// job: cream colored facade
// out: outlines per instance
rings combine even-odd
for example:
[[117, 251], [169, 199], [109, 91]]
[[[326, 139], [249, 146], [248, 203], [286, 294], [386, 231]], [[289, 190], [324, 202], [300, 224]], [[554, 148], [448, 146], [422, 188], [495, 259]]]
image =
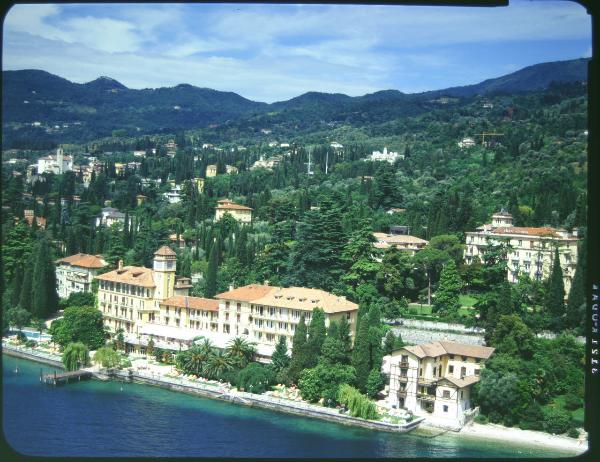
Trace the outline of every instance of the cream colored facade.
[[493, 348], [469, 345], [445, 341], [401, 348], [385, 358], [383, 372], [389, 374], [388, 406], [405, 408], [417, 415], [426, 416], [431, 423], [451, 428], [461, 428], [473, 415], [473, 405], [471, 399], [472, 386], [479, 381], [480, 373], [486, 359], [490, 357], [494, 350]]
[[215, 210], [215, 222], [221, 219], [225, 213], [229, 213], [231, 215], [238, 221], [242, 223], [250, 223], [252, 220], [252, 208], [240, 205], [233, 202], [227, 199], [219, 200], [217, 206]]
[[91, 292], [91, 284], [93, 279], [98, 273], [102, 269], [108, 265], [101, 255], [89, 255], [81, 253], [57, 260], [56, 265], [56, 270], [57, 292], [60, 298], [68, 298], [71, 293], [82, 292]]
[[160, 302], [175, 295], [187, 295], [189, 288], [188, 284], [181, 285], [176, 283], [176, 253], [167, 246], [163, 246], [155, 253], [153, 269], [131, 266], [123, 267], [120, 261], [118, 269], [95, 277], [99, 280], [98, 297], [99, 308], [103, 315], [105, 325], [113, 332], [120, 328], [129, 333], [139, 333], [140, 327], [145, 324], [155, 322], [160, 316]]
[[424, 248], [428, 243], [428, 241], [410, 235], [390, 234], [378, 232], [374, 232], [373, 236], [377, 241], [373, 243], [375, 247], [384, 250], [392, 246], [400, 250], [409, 252], [412, 257], [420, 250]]
[[206, 169], [206, 178], [213, 177], [217, 176], [217, 165], [213, 164], [209, 165], [208, 165]]
[[531, 279], [541, 281], [549, 277], [553, 263], [555, 248], [559, 250], [559, 257], [564, 279], [565, 297], [568, 296], [577, 264], [579, 239], [576, 234], [571, 234], [564, 230], [559, 230], [548, 227], [537, 228], [531, 227], [514, 227], [512, 216], [505, 211], [493, 215], [491, 224], [484, 225], [475, 232], [466, 232], [465, 262], [470, 265], [477, 256], [481, 261], [486, 248], [489, 244], [509, 243], [511, 249], [507, 256], [508, 269], [507, 274], [508, 281], [513, 283], [517, 282], [520, 274], [526, 273]]
[[297, 287], [285, 288], [253, 284], [216, 295], [219, 302], [219, 323], [218, 332], [225, 334], [246, 337], [257, 344], [273, 348], [282, 336], [286, 339], [288, 348], [292, 348], [292, 341], [295, 330], [301, 316], [304, 315], [306, 324], [310, 323], [313, 310], [318, 307], [324, 309], [327, 327], [332, 320], [340, 321], [342, 317], [346, 318], [349, 324], [352, 337], [356, 334], [356, 318], [358, 311], [358, 305], [342, 297], [337, 296], [322, 290]]

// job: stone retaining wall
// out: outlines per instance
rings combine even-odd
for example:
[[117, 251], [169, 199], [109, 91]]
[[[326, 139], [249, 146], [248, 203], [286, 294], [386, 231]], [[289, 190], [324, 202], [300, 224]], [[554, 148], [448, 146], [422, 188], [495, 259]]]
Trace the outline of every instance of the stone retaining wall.
[[475, 334], [464, 334], [453, 332], [449, 332], [441, 330], [433, 330], [404, 326], [399, 326], [391, 328], [395, 335], [400, 334], [405, 343], [418, 344], [444, 340], [457, 342], [472, 345], [484, 345], [484, 340], [483, 335]]
[[[49, 355], [43, 354], [34, 350], [30, 350], [2, 343], [2, 352], [7, 354], [7, 355], [30, 360], [46, 364], [64, 369], [64, 365], [62, 363], [59, 356], [53, 355]], [[54, 358], [51, 356], [55, 356]]]
[[271, 410], [336, 422], [341, 424], [394, 432], [407, 432], [417, 427], [425, 418], [418, 418], [404, 425], [375, 421], [370, 421], [339, 413], [338, 411], [330, 408], [325, 408], [305, 403], [297, 403], [268, 396], [236, 391], [226, 391], [219, 388], [211, 389], [201, 383], [187, 384], [183, 380], [157, 379], [134, 373], [130, 376], [128, 372], [120, 371], [114, 375], [124, 380], [132, 380], [133, 382], [146, 384], [177, 391], [254, 407], [258, 407]]

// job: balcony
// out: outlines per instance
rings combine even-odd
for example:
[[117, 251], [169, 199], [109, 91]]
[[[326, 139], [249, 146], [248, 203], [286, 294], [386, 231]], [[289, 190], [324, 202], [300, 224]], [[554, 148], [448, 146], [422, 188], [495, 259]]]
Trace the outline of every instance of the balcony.
[[397, 376], [397, 379], [402, 382], [408, 382], [408, 376]]
[[421, 393], [417, 393], [417, 399], [419, 399], [423, 401], [434, 402], [437, 396], [428, 394]]
[[407, 391], [405, 390], [399, 390], [397, 393], [398, 398], [406, 398], [407, 395]]
[[432, 385], [436, 383], [439, 379], [440, 378], [435, 378], [419, 377], [418, 380], [419, 383], [425, 385]]
[[408, 361], [402, 361], [399, 363], [399, 367], [402, 368], [408, 368], [409, 366], [409, 365]]

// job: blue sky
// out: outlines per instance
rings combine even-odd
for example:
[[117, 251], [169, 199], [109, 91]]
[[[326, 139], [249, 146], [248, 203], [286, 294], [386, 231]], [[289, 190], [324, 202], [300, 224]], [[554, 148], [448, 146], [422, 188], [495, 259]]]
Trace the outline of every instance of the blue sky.
[[492, 8], [347, 5], [150, 4], [58, 4], [14, 5], [6, 15], [3, 30], [3, 70], [42, 69], [81, 84], [102, 75], [114, 78], [130, 88], [153, 88], [184, 83], [238, 93], [250, 99], [268, 102], [288, 99], [309, 91], [338, 92], [354, 96], [385, 89], [395, 89], [410, 93], [475, 83], [509, 73], [531, 64], [591, 56], [591, 20], [582, 7], [573, 1], [512, 1], [509, 7]]

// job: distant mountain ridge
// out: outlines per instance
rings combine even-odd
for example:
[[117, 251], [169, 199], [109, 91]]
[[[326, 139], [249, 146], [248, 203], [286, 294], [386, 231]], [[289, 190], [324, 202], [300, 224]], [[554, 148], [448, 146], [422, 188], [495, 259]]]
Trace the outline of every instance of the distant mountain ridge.
[[439, 96], [468, 97], [490, 93], [514, 93], [545, 89], [553, 82], [587, 81], [587, 58], [573, 60], [537, 64], [503, 76], [476, 84], [414, 94], [407, 94], [391, 89], [355, 97], [337, 93], [309, 92], [291, 99], [268, 104], [249, 100], [235, 93], [197, 87], [189, 84], [151, 89], [131, 89], [109, 77], [100, 77], [87, 83], [79, 84], [41, 70], [3, 71], [3, 135], [15, 135], [6, 128], [12, 124], [13, 130], [19, 130], [19, 124], [25, 125], [38, 120], [49, 126], [78, 121], [87, 129], [78, 136], [88, 139], [110, 135], [113, 130], [121, 128], [140, 134], [197, 128], [234, 121], [251, 120], [261, 121], [268, 116], [273, 123], [291, 120], [298, 124], [320, 121], [383, 122], [382, 118], [409, 116], [431, 109], [430, 100]]

